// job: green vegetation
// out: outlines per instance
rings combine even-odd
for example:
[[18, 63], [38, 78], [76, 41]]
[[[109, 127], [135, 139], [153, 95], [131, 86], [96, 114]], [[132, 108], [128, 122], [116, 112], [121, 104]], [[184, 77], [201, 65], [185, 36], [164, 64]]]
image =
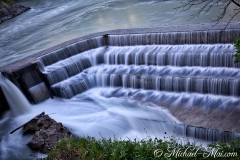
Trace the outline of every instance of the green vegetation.
[[0, 0], [0, 3], [4, 2], [8, 4], [10, 4], [14, 2], [13, 0]]
[[240, 62], [240, 34], [234, 41], [233, 43], [236, 49], [236, 53], [233, 55], [234, 59], [234, 61], [235, 63]]
[[6, 3], [7, 4], [11, 5], [15, 2], [12, 0], [0, 0], [0, 10], [2, 7], [2, 2]]
[[93, 137], [87, 137], [85, 138], [79, 138], [65, 139], [58, 142], [55, 147], [48, 155], [48, 160], [63, 159], [79, 160], [81, 159], [88, 160], [93, 159], [116, 160], [139, 160], [168, 159], [240, 159], [240, 139], [238, 139], [229, 143], [213, 143], [208, 146], [208, 150], [206, 147], [197, 146], [194, 144], [189, 143], [185, 144], [182, 144], [174, 138], [170, 138], [169, 140], [165, 141], [157, 138], [153, 139], [148, 139], [139, 141], [135, 140], [128, 140], [104, 139], [98, 140]]

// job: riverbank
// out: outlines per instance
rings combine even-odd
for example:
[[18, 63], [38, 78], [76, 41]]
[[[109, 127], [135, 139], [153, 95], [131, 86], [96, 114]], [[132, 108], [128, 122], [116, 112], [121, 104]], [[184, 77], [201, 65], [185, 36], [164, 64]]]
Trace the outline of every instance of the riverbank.
[[83, 138], [66, 139], [58, 142], [54, 149], [48, 154], [47, 160], [64, 159], [104, 159], [108, 160], [119, 159], [180, 159], [214, 159], [218, 158], [225, 159], [239, 159], [240, 152], [239, 151], [239, 139], [234, 140], [229, 143], [223, 143], [221, 142], [209, 144], [208, 147], [201, 146], [201, 143], [187, 143], [185, 144], [174, 137], [167, 137], [163, 140], [158, 138], [150, 139], [143, 139], [139, 141], [135, 139], [132, 141], [128, 139], [124, 140], [108, 139], [103, 138], [103, 139], [98, 140], [93, 137], [81, 137]]
[[31, 8], [27, 7], [20, 5], [14, 4], [10, 5], [6, 3], [2, 2], [1, 1], [0, 8], [0, 24], [19, 15], [25, 12]]

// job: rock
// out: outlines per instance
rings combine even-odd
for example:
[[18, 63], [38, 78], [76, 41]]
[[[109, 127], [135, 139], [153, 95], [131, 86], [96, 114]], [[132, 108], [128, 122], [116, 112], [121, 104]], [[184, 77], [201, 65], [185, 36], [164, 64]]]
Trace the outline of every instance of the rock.
[[23, 126], [23, 134], [34, 134], [34, 136], [33, 138], [27, 145], [31, 148], [35, 150], [37, 150], [43, 153], [47, 153], [53, 148], [57, 141], [58, 141], [64, 138], [68, 138], [73, 137], [72, 133], [65, 127], [61, 124], [63, 123], [58, 123], [47, 115], [43, 115], [40, 117], [36, 118], [36, 117], [31, 120]]
[[49, 117], [50, 116], [44, 115], [38, 118], [34, 117], [36, 118], [31, 119], [28, 123], [24, 125], [23, 129], [23, 133], [24, 135], [29, 134], [35, 134], [36, 131], [38, 131], [43, 128], [47, 128], [55, 121]]
[[17, 17], [15, 16], [19, 15], [24, 12], [30, 9], [29, 7], [26, 7], [19, 5], [14, 4], [10, 6], [3, 2], [1, 2], [0, 17], [0, 23], [1, 23], [12, 18]]

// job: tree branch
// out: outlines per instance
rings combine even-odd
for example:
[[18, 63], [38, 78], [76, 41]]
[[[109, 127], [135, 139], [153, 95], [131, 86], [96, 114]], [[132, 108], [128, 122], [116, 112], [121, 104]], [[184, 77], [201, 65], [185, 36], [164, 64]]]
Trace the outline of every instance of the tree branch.
[[236, 2], [235, 0], [229, 0], [232, 2], [237, 6], [240, 7], [240, 2]]
[[229, 9], [230, 4], [235, 4], [237, 8], [233, 10], [236, 11], [233, 16], [229, 19], [225, 28], [227, 27], [227, 26], [233, 19], [235, 17], [239, 14], [240, 14], [239, 9], [240, 11], [240, 0], [187, 0], [185, 1], [181, 1], [181, 6], [175, 8], [177, 12], [178, 11], [186, 11], [190, 9], [192, 7], [198, 5], [202, 5], [198, 11], [196, 13], [192, 14], [190, 19], [187, 20], [190, 20], [196, 17], [200, 16], [201, 13], [206, 13], [210, 11], [213, 7], [216, 7], [220, 9], [221, 10], [219, 13], [219, 14], [215, 20], [211, 20], [215, 23], [214, 26], [221, 22], [226, 14], [227, 12], [228, 7]]

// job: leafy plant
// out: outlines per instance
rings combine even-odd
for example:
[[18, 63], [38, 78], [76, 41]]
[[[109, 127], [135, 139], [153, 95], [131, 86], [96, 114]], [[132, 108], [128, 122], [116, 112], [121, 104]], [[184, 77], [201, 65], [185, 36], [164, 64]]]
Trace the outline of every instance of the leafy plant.
[[233, 55], [234, 59], [234, 63], [240, 62], [240, 35], [234, 40], [233, 45], [234, 45], [236, 49], [236, 53]]

